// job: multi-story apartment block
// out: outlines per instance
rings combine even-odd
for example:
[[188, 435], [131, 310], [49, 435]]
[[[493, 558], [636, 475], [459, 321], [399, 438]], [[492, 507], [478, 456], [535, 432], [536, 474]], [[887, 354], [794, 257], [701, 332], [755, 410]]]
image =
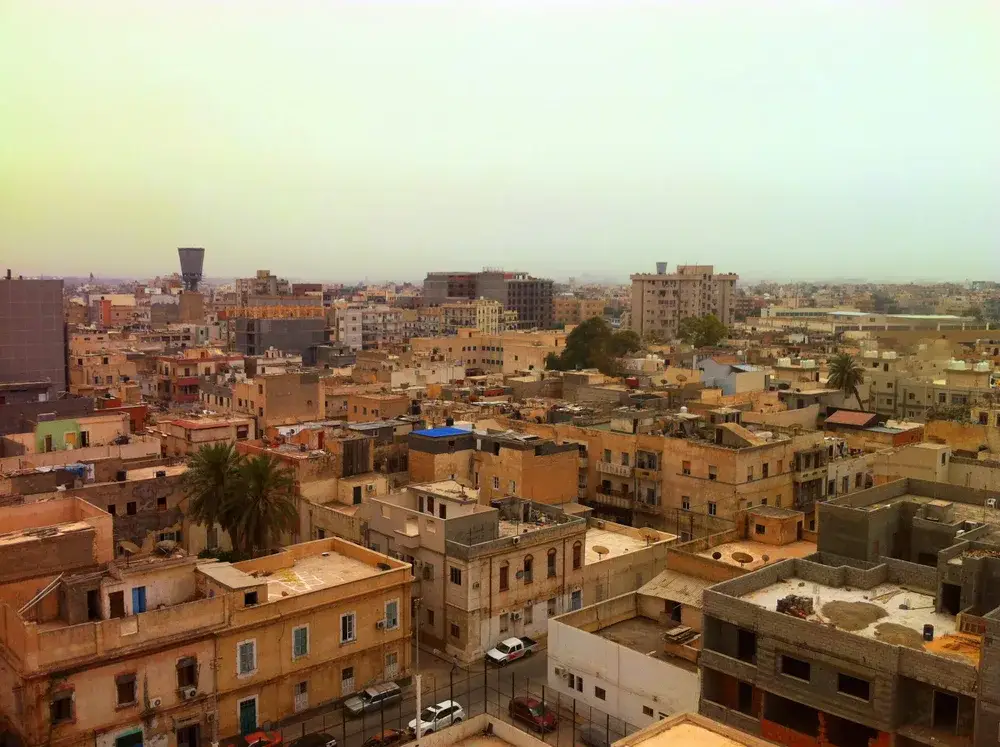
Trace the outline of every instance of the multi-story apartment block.
[[565, 346], [566, 335], [562, 332], [507, 332], [496, 335], [486, 335], [474, 330], [461, 330], [457, 336], [414, 338], [410, 340], [410, 346], [415, 353], [429, 354], [441, 360], [463, 366], [467, 369], [488, 373], [514, 373], [519, 371], [544, 370], [546, 357], [550, 353], [560, 353]]
[[204, 418], [160, 420], [152, 431], [161, 438], [164, 455], [174, 457], [186, 457], [209, 445], [233, 443], [255, 437], [255, 419], [248, 417], [208, 417]]
[[712, 265], [679, 265], [675, 273], [667, 274], [665, 262], [657, 263], [656, 274], [636, 274], [631, 276], [632, 290], [631, 324], [634, 331], [643, 337], [650, 335], [665, 339], [676, 338], [680, 321], [685, 318], [714, 315], [727, 325], [733, 323], [735, 314], [734, 289], [738, 276], [734, 274], [716, 274]]
[[259, 376], [234, 384], [232, 396], [233, 412], [247, 415], [257, 420], [257, 430], [262, 432], [266, 427], [321, 420], [324, 414], [325, 403], [318, 372], [293, 372]]
[[450, 479], [473, 485], [479, 492], [481, 501], [487, 505], [493, 500], [511, 496], [518, 496], [538, 503], [559, 504], [574, 502], [577, 496], [577, 477], [579, 466], [579, 446], [571, 443], [558, 444], [553, 441], [526, 434], [460, 430], [452, 426], [412, 432], [408, 438], [410, 479], [415, 482], [431, 482]]
[[865, 351], [860, 362], [865, 369], [869, 389], [868, 406], [882, 418], [903, 418], [922, 422], [936, 410], [947, 410], [954, 407], [961, 408], [980, 403], [995, 394], [993, 364], [985, 360], [972, 363], [955, 359], [940, 362], [940, 367], [921, 366], [919, 360], [899, 357], [894, 351]]
[[80, 395], [102, 393], [117, 385], [138, 382], [138, 370], [136, 361], [124, 352], [99, 352], [90, 354], [71, 355], [69, 359], [69, 393]]
[[236, 292], [239, 306], [248, 306], [252, 296], [275, 296], [291, 294], [291, 284], [285, 279], [278, 278], [268, 270], [257, 270], [255, 277], [236, 279]]
[[520, 325], [524, 328], [551, 328], [554, 322], [553, 299], [553, 280], [535, 278], [526, 273], [514, 273], [495, 270], [488, 270], [478, 273], [428, 273], [424, 283], [425, 304], [434, 306], [455, 300], [485, 298], [501, 302], [507, 310], [517, 312]]
[[347, 346], [352, 350], [373, 350], [389, 345], [401, 343], [404, 339], [405, 326], [404, 317], [404, 310], [383, 305], [367, 305], [351, 304], [334, 306], [332, 325], [336, 331], [337, 341]]
[[554, 324], [553, 295], [554, 280], [535, 278], [525, 273], [517, 273], [506, 281], [506, 289], [507, 293], [506, 308], [517, 312], [519, 324], [523, 329], [550, 329]]
[[[90, 515], [56, 514], [70, 501], [54, 501], [43, 518], [35, 505], [5, 509], [5, 522], [19, 539], [3, 553], [3, 658], [0, 662], [6, 735], [27, 747], [72, 745], [193, 747], [252, 732], [314, 707], [340, 699], [372, 683], [408, 675], [411, 577], [406, 564], [335, 538], [290, 547], [264, 558], [231, 564], [173, 554], [129, 562], [114, 561], [106, 514], [90, 507]], [[23, 520], [21, 508], [36, 512], [31, 518], [50, 522], [45, 533], [34, 532]]]
[[781, 561], [707, 589], [704, 594], [704, 636], [699, 664], [702, 676], [700, 712], [780, 744], [809, 745], [952, 745], [974, 747], [996, 744], [1000, 716], [998, 702], [1000, 599], [995, 590], [1000, 547], [985, 539], [995, 531], [986, 493], [914, 480], [902, 480], [820, 505], [819, 552], [811, 557]]
[[152, 395], [162, 404], [192, 404], [200, 401], [199, 381], [201, 377], [213, 377], [223, 373], [229, 369], [232, 364], [243, 363], [243, 355], [227, 355], [215, 349], [192, 348], [175, 355], [155, 357], [156, 375], [152, 378], [156, 385]]
[[603, 317], [607, 299], [601, 298], [582, 298], [571, 295], [556, 295], [553, 300], [554, 323], [561, 325], [576, 325], [594, 317]]
[[13, 278], [8, 269], [5, 277], [0, 277], [0, 404], [43, 401], [58, 398], [67, 388], [66, 353], [66, 327], [63, 315], [63, 281]]

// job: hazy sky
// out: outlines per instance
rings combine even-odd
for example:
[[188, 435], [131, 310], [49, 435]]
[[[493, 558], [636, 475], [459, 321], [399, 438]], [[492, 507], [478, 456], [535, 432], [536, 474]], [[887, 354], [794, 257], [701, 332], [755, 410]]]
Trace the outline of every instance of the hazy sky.
[[752, 277], [1000, 278], [1000, 4], [993, 0], [825, 0], [530, 2], [336, 2], [4, 0], [0, 7], [0, 260], [22, 273], [141, 275], [175, 271], [177, 245], [205, 245], [208, 276], [248, 275], [260, 267], [296, 278], [336, 281], [422, 278], [424, 271], [502, 266], [559, 278], [588, 274], [622, 279], [659, 261], [708, 263]]

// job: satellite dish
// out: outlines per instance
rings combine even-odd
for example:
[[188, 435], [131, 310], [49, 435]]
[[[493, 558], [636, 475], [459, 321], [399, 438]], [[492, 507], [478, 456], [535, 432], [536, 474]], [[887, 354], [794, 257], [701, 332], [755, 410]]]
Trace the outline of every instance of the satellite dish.
[[745, 563], [753, 562], [753, 556], [748, 553], [740, 551], [735, 551], [737, 552], [732, 553], [732, 559], [741, 564], [741, 568]]
[[770, 560], [769, 555], [765, 554], [763, 554], [762, 557], [762, 561], [765, 563], [769, 561]]
[[599, 559], [602, 559], [604, 555], [609, 554], [609, 551], [607, 547], [599, 545], [597, 545], [592, 548], [597, 555], [598, 553]]

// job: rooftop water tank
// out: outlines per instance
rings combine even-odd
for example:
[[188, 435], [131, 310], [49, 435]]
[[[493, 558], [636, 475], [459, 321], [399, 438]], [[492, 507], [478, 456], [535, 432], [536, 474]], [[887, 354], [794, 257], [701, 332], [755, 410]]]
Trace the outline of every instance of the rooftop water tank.
[[791, 367], [791, 358], [788, 357], [778, 358], [776, 366], [781, 367]]
[[816, 368], [816, 361], [812, 359], [806, 359], [801, 361], [801, 368]]

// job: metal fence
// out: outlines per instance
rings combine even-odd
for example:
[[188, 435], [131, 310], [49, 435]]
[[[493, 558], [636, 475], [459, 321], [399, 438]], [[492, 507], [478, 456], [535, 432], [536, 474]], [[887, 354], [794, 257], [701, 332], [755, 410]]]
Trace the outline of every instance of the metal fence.
[[[505, 669], [485, 665], [468, 669], [455, 666], [448, 676], [423, 675], [421, 685], [421, 708], [448, 700], [455, 701], [462, 706], [466, 719], [485, 713], [535, 733], [538, 738], [555, 747], [569, 747], [584, 741], [609, 744], [641, 728], [623, 721], [578, 699]], [[290, 744], [309, 734], [324, 734], [336, 740], [339, 747], [362, 747], [368, 741], [387, 730], [398, 730], [406, 734], [410, 723], [416, 718], [416, 678], [403, 689], [403, 699], [381, 710], [355, 717], [345, 711], [342, 703], [333, 704], [315, 715], [280, 728], [283, 743]], [[518, 697], [532, 698], [555, 713], [558, 723], [555, 728], [539, 731], [530, 724], [513, 718], [510, 712], [511, 700]], [[223, 745], [242, 745], [245, 740], [224, 740]], [[409, 741], [409, 737], [404, 737], [401, 742]]]

